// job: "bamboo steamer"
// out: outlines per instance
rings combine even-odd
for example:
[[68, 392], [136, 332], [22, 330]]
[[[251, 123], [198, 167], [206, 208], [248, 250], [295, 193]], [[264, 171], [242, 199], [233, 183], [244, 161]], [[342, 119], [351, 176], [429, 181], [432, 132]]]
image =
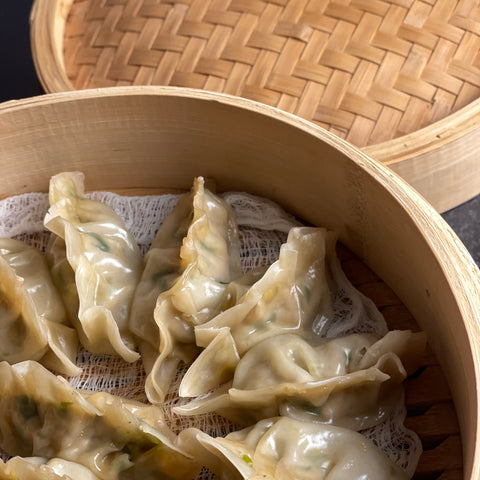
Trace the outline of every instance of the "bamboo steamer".
[[33, 56], [40, 81], [47, 92], [125, 85], [166, 85], [197, 88], [240, 96], [271, 105], [316, 123], [357, 146], [370, 156], [398, 173], [441, 212], [458, 205], [480, 193], [480, 165], [475, 152], [480, 141], [480, 71], [478, 60], [480, 41], [480, 18], [478, 0], [178, 0], [35, 0], [31, 18], [31, 35]]
[[294, 115], [242, 98], [186, 89], [142, 86], [68, 92], [0, 104], [0, 152], [3, 170], [0, 197], [35, 191], [47, 191], [49, 178], [60, 171], [79, 170], [85, 172], [88, 190], [110, 190], [127, 194], [145, 194], [188, 190], [194, 176], [203, 175], [215, 178], [220, 191], [240, 190], [268, 197], [305, 221], [337, 231], [343, 247], [341, 254], [345, 270], [354, 283], [381, 308], [391, 328], [420, 328], [427, 332], [431, 352], [426, 355], [420, 375], [406, 381], [407, 425], [420, 435], [425, 451], [420, 460], [416, 478], [466, 479], [473, 480], [480, 478], [479, 384], [480, 380], [480, 277], [478, 269], [461, 243], [435, 210], [398, 176], [340, 138]]

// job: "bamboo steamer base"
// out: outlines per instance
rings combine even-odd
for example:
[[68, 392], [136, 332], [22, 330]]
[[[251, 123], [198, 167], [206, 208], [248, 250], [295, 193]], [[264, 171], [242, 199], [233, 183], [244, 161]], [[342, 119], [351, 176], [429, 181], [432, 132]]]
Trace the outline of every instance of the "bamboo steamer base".
[[[299, 118], [240, 98], [164, 87], [134, 87], [58, 94], [4, 104], [0, 109], [0, 154], [6, 160], [0, 198], [18, 193], [48, 190], [49, 177], [63, 170], [82, 170], [86, 174], [86, 190], [107, 190], [130, 194], [152, 194], [188, 190], [194, 175], [214, 177], [219, 191], [242, 190], [269, 198], [308, 223], [325, 226], [337, 232], [340, 240], [339, 253], [343, 268], [351, 282], [373, 301], [382, 312], [390, 329], [399, 328], [426, 331], [430, 348], [425, 355], [419, 373], [405, 381], [407, 413], [406, 425], [420, 436], [424, 449], [414, 479], [419, 480], [461, 480], [478, 480], [480, 472], [479, 443], [479, 401], [480, 275], [471, 258], [437, 213], [400, 179], [347, 143]], [[291, 161], [294, 151], [298, 154], [293, 167]]]
[[361, 148], [373, 158], [391, 167], [427, 198], [438, 211], [445, 211], [480, 193], [480, 167], [476, 159], [476, 147], [480, 142], [478, 126], [480, 86], [480, 7], [476, 0], [73, 0], [36, 0], [31, 19], [33, 54], [40, 79], [47, 92], [126, 85], [167, 85], [201, 89], [240, 96], [274, 106], [313, 122]]

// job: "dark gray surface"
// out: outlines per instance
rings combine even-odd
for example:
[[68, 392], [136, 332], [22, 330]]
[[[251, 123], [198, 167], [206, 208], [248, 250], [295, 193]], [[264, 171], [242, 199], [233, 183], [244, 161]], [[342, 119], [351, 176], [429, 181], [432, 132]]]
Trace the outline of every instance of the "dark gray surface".
[[32, 0], [0, 0], [0, 63], [1, 67], [0, 84], [0, 102], [34, 96], [41, 94], [42, 90], [37, 78], [31, 54], [29, 30], [29, 17]]
[[453, 229], [465, 245], [469, 251], [476, 263], [476, 264], [480, 266], [480, 195], [449, 211], [445, 212], [442, 216]]
[[[33, 0], [0, 0], [0, 65], [2, 65], [2, 74], [0, 78], [0, 102], [8, 100], [35, 96], [43, 93], [36, 76], [32, 59], [29, 36], [29, 14]], [[451, 226], [464, 243], [478, 265], [480, 265], [480, 195], [472, 200], [443, 214], [444, 218]]]

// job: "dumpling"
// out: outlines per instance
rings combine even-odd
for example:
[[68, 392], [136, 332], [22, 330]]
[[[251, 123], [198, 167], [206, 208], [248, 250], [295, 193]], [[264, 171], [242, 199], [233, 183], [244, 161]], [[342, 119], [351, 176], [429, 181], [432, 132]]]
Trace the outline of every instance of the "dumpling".
[[81, 344], [85, 345], [89, 343], [78, 317], [79, 307], [79, 300], [75, 277], [75, 273], [68, 261], [66, 255], [66, 245], [64, 239], [51, 232], [46, 248], [45, 255], [49, 267], [52, 280], [63, 301], [68, 318], [71, 324], [75, 327]]
[[53, 375], [36, 362], [21, 362], [12, 366], [5, 362], [0, 362], [0, 446], [8, 455], [44, 457], [48, 459], [59, 458], [77, 463], [86, 467], [102, 480], [115, 480], [121, 472], [128, 476], [124, 478], [143, 478], [142, 472], [152, 468], [160, 478], [184, 478], [198, 471], [198, 466], [193, 460], [174, 445], [176, 436], [166, 427], [160, 411], [157, 407], [127, 400], [106, 393], [75, 390], [63, 378]]
[[[131, 321], [131, 330], [141, 338], [142, 358], [147, 372], [146, 391], [149, 400], [154, 403], [161, 403], [176, 372], [179, 362], [190, 362], [197, 351], [194, 334], [194, 326], [208, 321], [229, 305], [231, 294], [230, 283], [241, 276], [240, 249], [236, 222], [232, 211], [224, 201], [204, 187], [204, 179], [200, 177], [195, 179], [192, 194], [181, 199], [179, 204], [160, 229], [154, 242], [154, 248], [148, 253], [144, 277], [137, 291], [138, 297], [135, 303], [134, 317]], [[149, 326], [151, 315], [148, 310], [156, 292], [159, 294], [153, 312], [155, 329]], [[152, 285], [152, 278], [158, 284], [153, 293], [144, 284]], [[137, 307], [137, 302], [143, 303], [143, 307]]]
[[212, 389], [229, 380], [240, 358], [251, 348], [264, 339], [286, 333], [296, 333], [305, 337], [314, 337], [314, 323], [332, 315], [331, 296], [326, 267], [327, 252], [333, 249], [335, 241], [334, 235], [321, 228], [300, 227], [291, 229], [286, 242], [281, 248], [278, 261], [270, 266], [263, 277], [254, 284], [240, 299], [236, 305], [224, 311], [210, 321], [195, 328], [196, 341], [199, 346], [206, 347], [188, 370], [182, 381], [180, 388], [180, 396], [193, 397], [205, 394]]
[[303, 422], [284, 417], [263, 420], [254, 426], [228, 435], [224, 438], [213, 438], [195, 428], [185, 430], [179, 434], [179, 445], [201, 460], [206, 466], [223, 480], [253, 479], [276, 480], [386, 480], [407, 480], [408, 475], [370, 441], [357, 432], [339, 427]]
[[174, 410], [177, 414], [190, 415], [214, 411], [241, 425], [249, 425], [260, 419], [281, 415], [286, 415], [302, 420], [331, 424], [357, 430], [369, 428], [382, 422], [402, 398], [402, 383], [406, 376], [414, 372], [419, 364], [426, 342], [424, 334], [398, 330], [389, 332], [383, 339], [374, 334], [355, 334], [327, 341], [317, 346], [312, 346], [298, 335], [286, 334], [264, 340], [248, 351], [238, 364], [232, 381], [211, 394], [199, 398]]
[[54, 286], [44, 257], [41, 252], [18, 240], [3, 238], [0, 241], [0, 274], [2, 278], [0, 285], [0, 316], [1, 320], [0, 359], [13, 363], [25, 360], [37, 360], [52, 370], [69, 375], [77, 375], [81, 371], [75, 364], [78, 345], [78, 339], [76, 331], [68, 325], [66, 313], [61, 299]]
[[158, 328], [154, 320], [153, 315], [157, 299], [160, 293], [166, 291], [181, 273], [181, 267], [180, 250], [183, 239], [186, 235], [193, 215], [193, 192], [182, 196], [169, 215], [160, 227], [149, 249], [144, 258], [144, 265], [141, 279], [135, 290], [129, 321], [129, 328], [138, 338], [142, 349], [142, 342], [146, 342], [157, 348], [159, 341]]
[[65, 172], [51, 178], [49, 193], [50, 207], [44, 222], [46, 227], [65, 241], [67, 259], [74, 271], [79, 301], [78, 318], [83, 332], [79, 335], [85, 347], [93, 353], [118, 354], [126, 361], [132, 362], [138, 359], [139, 355], [135, 350], [134, 340], [128, 328], [128, 318], [135, 287], [140, 279], [142, 262], [141, 254], [135, 240], [126, 228], [123, 220], [108, 206], [100, 202], [88, 199], [84, 195], [83, 174], [79, 172]]
[[38, 457], [27, 458], [17, 457], [13, 457], [5, 463], [0, 461], [0, 480], [100, 480], [90, 470], [81, 465], [61, 459], [52, 459], [50, 460]]

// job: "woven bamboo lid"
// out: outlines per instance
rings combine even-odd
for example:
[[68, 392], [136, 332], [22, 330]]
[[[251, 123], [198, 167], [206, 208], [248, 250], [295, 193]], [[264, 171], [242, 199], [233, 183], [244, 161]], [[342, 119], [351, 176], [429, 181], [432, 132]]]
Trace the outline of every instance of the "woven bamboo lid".
[[36, 0], [31, 19], [33, 52], [40, 79], [47, 92], [124, 85], [167, 85], [202, 89], [244, 97], [282, 109], [316, 123], [361, 148], [372, 157], [390, 166], [416, 188], [441, 212], [480, 193], [480, 170], [475, 153], [479, 135], [477, 118], [480, 88], [480, 8], [478, 0], [72, 0]]

